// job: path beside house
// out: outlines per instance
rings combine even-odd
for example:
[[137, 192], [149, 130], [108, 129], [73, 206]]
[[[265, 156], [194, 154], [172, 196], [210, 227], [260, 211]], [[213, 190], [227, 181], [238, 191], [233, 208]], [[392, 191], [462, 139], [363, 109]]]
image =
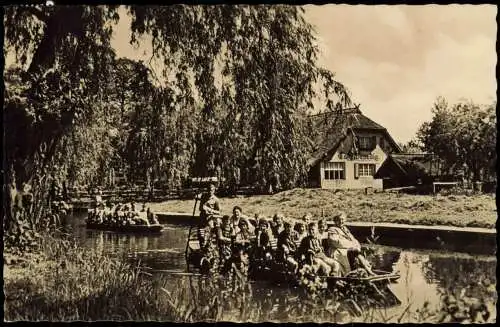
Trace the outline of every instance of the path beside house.
[[[458, 195], [442, 196], [414, 195], [387, 193], [366, 194], [362, 191], [337, 191], [321, 189], [302, 189], [298, 188], [273, 195], [265, 195], [236, 198], [221, 198], [221, 205], [224, 212], [230, 214], [232, 207], [237, 205], [243, 208], [245, 214], [250, 215], [257, 213], [270, 217], [277, 212], [282, 212], [288, 217], [298, 218], [309, 212], [318, 218], [322, 216], [326, 218], [331, 217], [340, 211], [347, 212], [349, 221], [378, 222], [429, 225], [446, 225], [462, 227], [472, 227], [495, 228], [497, 215], [495, 195], [484, 195], [464, 196]], [[160, 203], [153, 203], [149, 204], [153, 212], [182, 212], [192, 214], [194, 200], [173, 200]]]

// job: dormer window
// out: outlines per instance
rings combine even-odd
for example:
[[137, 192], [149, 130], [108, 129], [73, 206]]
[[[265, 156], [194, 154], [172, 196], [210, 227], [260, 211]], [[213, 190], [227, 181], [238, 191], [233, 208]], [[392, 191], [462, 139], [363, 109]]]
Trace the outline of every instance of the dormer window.
[[375, 146], [376, 141], [376, 137], [371, 137], [359, 136], [358, 139], [358, 145], [360, 150], [373, 150]]

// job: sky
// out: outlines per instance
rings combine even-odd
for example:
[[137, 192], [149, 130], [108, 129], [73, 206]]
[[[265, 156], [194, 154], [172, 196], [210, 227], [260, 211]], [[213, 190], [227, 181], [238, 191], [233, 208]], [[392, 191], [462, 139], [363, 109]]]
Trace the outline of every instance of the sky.
[[[414, 138], [420, 125], [432, 118], [431, 109], [437, 97], [443, 95], [451, 104], [466, 98], [479, 103], [490, 103], [496, 99], [496, 20], [497, 8], [492, 5], [461, 5], [389, 6], [331, 5], [306, 5], [305, 18], [315, 26], [316, 34], [321, 51], [319, 64], [336, 73], [337, 79], [347, 86], [355, 103], [359, 104], [363, 113], [386, 128], [397, 141], [404, 143]], [[128, 43], [130, 33], [127, 27], [129, 21], [122, 15], [113, 43], [118, 55], [148, 60], [150, 56], [150, 48], [145, 47], [135, 51]]]
[[316, 6], [308, 5], [306, 13], [307, 20], [315, 25], [322, 52], [321, 64], [336, 73], [337, 79], [348, 87], [355, 102], [360, 104], [360, 108], [364, 114], [385, 127], [398, 142], [406, 142], [414, 137], [419, 126], [432, 118], [431, 109], [436, 98], [443, 95], [451, 104], [466, 98], [479, 103], [490, 103], [496, 100], [496, 18], [497, 10], [495, 6], [487, 5], [475, 6], [471, 5], [379, 6], [368, 6], [330, 5]]
[[[319, 64], [335, 73], [338, 80], [347, 86], [355, 103], [359, 104], [363, 113], [386, 128], [396, 141], [405, 143], [413, 138], [420, 125], [432, 119], [431, 108], [437, 97], [444, 96], [450, 104], [465, 99], [486, 104], [496, 101], [496, 20], [497, 8], [492, 5], [460, 5], [390, 6], [331, 5], [306, 5], [305, 18], [315, 26], [317, 40], [321, 50]], [[130, 18], [122, 11], [112, 42], [118, 56], [149, 61], [152, 48], [144, 41], [138, 49], [130, 45]], [[7, 56], [6, 63], [12, 59]]]

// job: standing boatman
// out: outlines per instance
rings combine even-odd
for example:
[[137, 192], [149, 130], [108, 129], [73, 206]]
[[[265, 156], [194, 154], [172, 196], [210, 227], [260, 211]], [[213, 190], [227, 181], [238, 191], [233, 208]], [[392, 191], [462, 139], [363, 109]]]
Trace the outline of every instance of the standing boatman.
[[215, 184], [211, 183], [208, 188], [208, 192], [202, 195], [200, 203], [200, 220], [198, 228], [198, 239], [200, 242], [200, 246], [203, 238], [202, 232], [207, 225], [208, 221], [208, 218], [214, 215], [220, 215], [220, 206], [219, 199], [215, 196], [216, 188]]

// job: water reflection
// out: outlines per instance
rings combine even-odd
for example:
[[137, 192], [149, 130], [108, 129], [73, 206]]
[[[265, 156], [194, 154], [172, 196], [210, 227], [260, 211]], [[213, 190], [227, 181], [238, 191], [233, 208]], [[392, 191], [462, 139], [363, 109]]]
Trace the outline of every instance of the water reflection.
[[[249, 284], [239, 285], [233, 280], [216, 279], [212, 280], [195, 276], [165, 275], [162, 270], [182, 272], [187, 271], [184, 253], [189, 227], [184, 226], [166, 225], [163, 234], [156, 236], [132, 235], [107, 232], [86, 230], [83, 221], [83, 215], [68, 222], [68, 227], [83, 246], [95, 248], [99, 252], [128, 257], [131, 261], [139, 261], [158, 275], [163, 275], [168, 281], [167, 289], [174, 299], [180, 299], [182, 307], [192, 307], [192, 321], [196, 321], [196, 315], [208, 314], [215, 320], [245, 321], [260, 322], [264, 321], [291, 322], [351, 321], [353, 315], [350, 306], [344, 308], [330, 299], [311, 299], [305, 296], [297, 289], [275, 286], [265, 282], [253, 282]], [[392, 290], [402, 303], [400, 307], [387, 308], [387, 316], [398, 316], [407, 306], [415, 309], [427, 303], [432, 307], [438, 308], [443, 290], [464, 291], [471, 295], [496, 299], [496, 258], [491, 256], [474, 256], [442, 252], [404, 250], [393, 248], [374, 246], [366, 254], [375, 269], [387, 271], [398, 270], [402, 278], [395, 284], [390, 285]]]
[[439, 286], [439, 290], [451, 292], [457, 295], [463, 292], [468, 296], [480, 299], [494, 296], [496, 299], [496, 291], [493, 291], [496, 284], [496, 262], [487, 258], [480, 260], [470, 257], [462, 258], [437, 256], [430, 255], [427, 260], [423, 263], [423, 273], [428, 283], [435, 283]]
[[190, 321], [198, 321], [199, 317], [209, 321], [256, 322], [305, 322], [309, 321], [322, 322], [346, 322], [350, 321], [347, 308], [341, 308], [332, 301], [328, 303], [319, 303], [325, 300], [318, 298], [314, 300], [305, 297], [299, 290], [286, 288], [270, 288], [260, 283], [253, 283], [241, 285], [237, 282], [220, 279], [199, 278], [191, 276], [183, 277], [171, 276], [169, 280], [168, 291], [172, 299], [176, 299], [175, 305], [182, 309], [181, 316], [190, 315]]

